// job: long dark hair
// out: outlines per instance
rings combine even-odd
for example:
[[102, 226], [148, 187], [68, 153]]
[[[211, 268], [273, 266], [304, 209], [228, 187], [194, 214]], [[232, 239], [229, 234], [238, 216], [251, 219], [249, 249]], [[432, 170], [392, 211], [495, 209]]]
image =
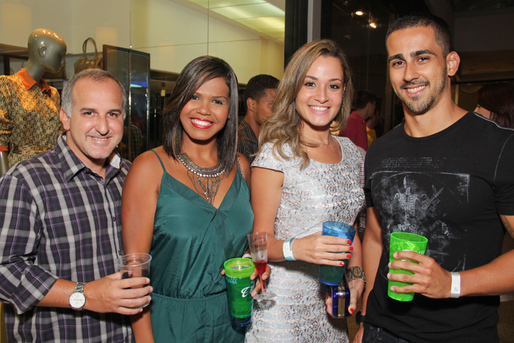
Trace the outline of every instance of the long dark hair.
[[221, 165], [226, 172], [230, 171], [235, 161], [237, 144], [238, 94], [238, 87], [237, 78], [232, 68], [222, 59], [210, 56], [202, 56], [193, 60], [186, 65], [179, 76], [176, 85], [167, 101], [163, 115], [163, 135], [164, 139], [163, 146], [165, 152], [175, 160], [181, 151], [182, 139], [184, 129], [180, 120], [180, 114], [183, 108], [200, 86], [213, 79], [220, 77], [224, 79], [229, 89], [229, 117], [224, 128], [218, 132], [216, 140], [218, 151], [218, 159]]
[[491, 117], [490, 119], [496, 122], [503, 127], [514, 128], [514, 86], [510, 83], [502, 82], [485, 85], [477, 91], [477, 99], [478, 105], [491, 112]]

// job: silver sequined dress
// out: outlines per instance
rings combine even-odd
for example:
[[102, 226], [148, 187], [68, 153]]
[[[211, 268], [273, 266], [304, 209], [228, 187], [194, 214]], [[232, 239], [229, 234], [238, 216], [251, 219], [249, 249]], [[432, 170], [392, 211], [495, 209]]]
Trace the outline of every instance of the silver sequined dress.
[[[339, 221], [353, 224], [358, 214], [364, 207], [364, 194], [362, 188], [364, 151], [356, 147], [348, 138], [334, 137], [339, 141], [342, 152], [342, 161], [336, 164], [325, 164], [312, 160], [306, 169], [300, 171], [298, 158], [286, 161], [273, 155], [271, 143], [267, 143], [253, 162], [252, 167], [260, 167], [284, 172], [282, 196], [275, 220], [275, 238], [282, 240], [292, 237], [299, 238], [320, 231], [324, 221]], [[348, 342], [345, 319], [333, 319], [326, 313], [325, 296], [325, 289], [318, 280], [318, 265], [299, 261], [287, 261], [278, 263], [270, 263], [272, 271], [267, 289], [277, 294], [277, 302], [269, 308], [260, 307], [255, 301], [251, 328], [247, 332], [245, 342], [253, 343], [274, 342], [336, 342], [341, 343]], [[288, 145], [284, 150], [287, 154], [292, 155]]]

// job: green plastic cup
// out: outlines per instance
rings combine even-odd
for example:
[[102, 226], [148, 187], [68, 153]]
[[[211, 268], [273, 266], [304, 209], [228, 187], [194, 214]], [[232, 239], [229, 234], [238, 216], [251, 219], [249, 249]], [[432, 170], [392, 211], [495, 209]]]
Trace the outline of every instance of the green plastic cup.
[[255, 269], [254, 263], [251, 259], [243, 258], [228, 259], [224, 264], [225, 277], [227, 284], [229, 302], [232, 324], [239, 327], [243, 327], [251, 323], [251, 319], [253, 306], [253, 299], [251, 296], [251, 292], [253, 289], [253, 282], [250, 277]]
[[[413, 251], [424, 255], [428, 240], [426, 237], [416, 234], [404, 232], [392, 232], [390, 238], [390, 255], [389, 262], [398, 261], [398, 259], [393, 258], [393, 254], [398, 251], [405, 251], [403, 250]], [[411, 285], [413, 283], [408, 283], [396, 281], [388, 280], [388, 296], [394, 300], [406, 302], [412, 301], [414, 297], [414, 293], [398, 293], [391, 291], [391, 286], [396, 286], [401, 287]], [[390, 273], [409, 274], [411, 275], [415, 273], [402, 269], [391, 269], [390, 267], [389, 271]], [[410, 260], [406, 260], [415, 263], [417, 262]]]

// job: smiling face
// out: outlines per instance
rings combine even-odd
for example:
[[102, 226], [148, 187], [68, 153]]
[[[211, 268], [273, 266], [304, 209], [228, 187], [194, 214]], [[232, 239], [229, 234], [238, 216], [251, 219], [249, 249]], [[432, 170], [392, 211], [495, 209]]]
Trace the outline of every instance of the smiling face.
[[341, 109], [342, 100], [344, 91], [344, 75], [340, 60], [338, 58], [330, 56], [321, 56], [316, 58], [309, 68], [306, 75], [302, 86], [296, 98], [296, 109], [300, 116], [303, 123], [316, 130], [325, 130], [329, 128], [332, 121]]
[[110, 79], [102, 81], [95, 81], [87, 76], [76, 82], [72, 92], [73, 102], [70, 118], [61, 108], [60, 117], [64, 128], [67, 132], [67, 144], [80, 160], [86, 164], [92, 170], [102, 177], [105, 170], [105, 162], [119, 143], [123, 135], [123, 98], [120, 88], [116, 82]]
[[210, 80], [201, 85], [182, 109], [180, 116], [180, 120], [184, 129], [183, 144], [185, 140], [200, 142], [210, 142], [216, 139], [218, 132], [222, 130], [227, 121], [229, 110], [229, 89], [224, 78], [219, 77]]
[[[437, 106], [444, 92], [449, 90], [449, 77], [455, 74], [454, 68], [448, 70], [447, 59], [442, 54], [442, 47], [437, 44], [434, 29], [430, 27], [420, 26], [395, 31], [388, 36], [387, 47], [389, 58], [389, 69], [391, 82], [396, 94], [401, 100], [407, 110], [414, 114], [422, 114]], [[453, 57], [454, 51], [447, 56]]]

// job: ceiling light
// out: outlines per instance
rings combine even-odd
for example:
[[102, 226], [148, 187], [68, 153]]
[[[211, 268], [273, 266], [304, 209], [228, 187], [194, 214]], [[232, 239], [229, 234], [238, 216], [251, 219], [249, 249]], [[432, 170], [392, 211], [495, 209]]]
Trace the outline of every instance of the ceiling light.
[[370, 25], [370, 27], [374, 28], [378, 28], [377, 27], [376, 23], [372, 22], [368, 25]]
[[354, 13], [358, 16], [361, 16], [365, 13], [361, 11], [357, 11]]

